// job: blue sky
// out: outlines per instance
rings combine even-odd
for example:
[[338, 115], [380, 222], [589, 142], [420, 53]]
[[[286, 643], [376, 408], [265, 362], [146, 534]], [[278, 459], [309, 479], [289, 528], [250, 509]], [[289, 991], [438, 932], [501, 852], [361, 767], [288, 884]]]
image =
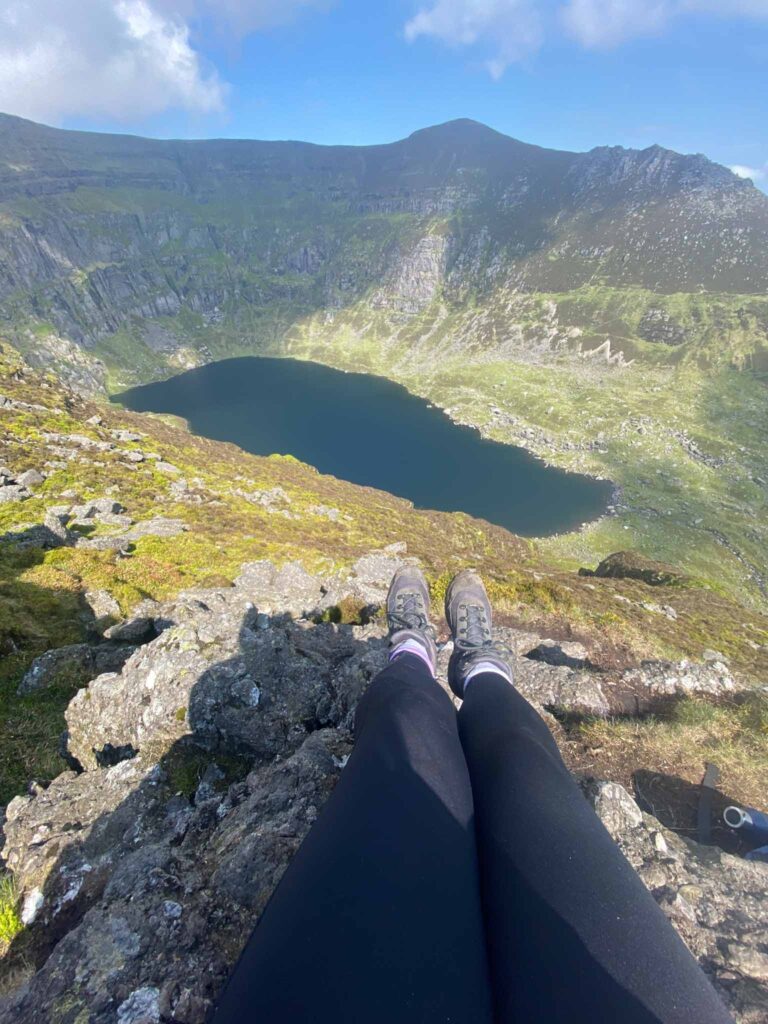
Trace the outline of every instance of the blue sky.
[[473, 117], [522, 140], [552, 147], [581, 150], [604, 144], [644, 147], [656, 142], [680, 151], [701, 153], [752, 174], [757, 184], [768, 188], [768, 0], [395, 0], [379, 4], [357, 0], [0, 0], [0, 110], [68, 127], [131, 131], [155, 136], [295, 138], [324, 143], [364, 144], [398, 139], [419, 128], [456, 117]]

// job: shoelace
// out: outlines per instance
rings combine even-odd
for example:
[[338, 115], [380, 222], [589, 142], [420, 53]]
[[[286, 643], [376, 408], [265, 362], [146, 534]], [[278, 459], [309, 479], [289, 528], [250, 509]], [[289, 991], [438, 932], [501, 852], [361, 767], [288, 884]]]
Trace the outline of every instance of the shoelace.
[[400, 607], [389, 615], [390, 624], [397, 629], [419, 630], [433, 637], [434, 631], [420, 607], [421, 596], [414, 592], [405, 592], [398, 596]]
[[465, 637], [455, 637], [454, 648], [463, 655], [488, 653], [497, 655], [508, 661], [512, 658], [512, 651], [506, 644], [486, 638], [488, 623], [484, 609], [478, 605], [465, 605], [461, 606], [465, 614], [466, 622]]

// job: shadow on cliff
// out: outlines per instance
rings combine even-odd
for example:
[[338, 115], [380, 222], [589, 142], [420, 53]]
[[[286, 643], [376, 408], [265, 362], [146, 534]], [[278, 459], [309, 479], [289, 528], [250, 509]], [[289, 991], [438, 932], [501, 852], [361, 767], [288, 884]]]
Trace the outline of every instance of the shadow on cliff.
[[[29, 529], [12, 531], [0, 536], [0, 807], [24, 789], [30, 778], [49, 779], [66, 767], [58, 758], [59, 738], [64, 726], [64, 709], [78, 687], [87, 682], [88, 675], [76, 670], [64, 670], [50, 678], [43, 688], [25, 695], [17, 694], [19, 683], [35, 659], [50, 650], [95, 639], [95, 614], [79, 590], [72, 588], [70, 576], [35, 571], [44, 564], [46, 552], [39, 544], [41, 525]], [[0, 814], [0, 842], [2, 838], [2, 818]]]
[[[280, 772], [309, 737], [320, 736], [313, 755], [324, 767], [306, 782], [309, 804], [318, 806], [329, 795], [349, 748], [349, 727], [354, 706], [381, 659], [382, 641], [355, 638], [349, 625], [293, 623], [288, 616], [273, 616], [267, 629], [256, 629], [254, 609], [240, 623], [240, 654], [208, 666], [190, 687], [184, 717], [176, 708], [176, 732], [186, 717], [189, 732], [176, 740], [151, 739], [147, 744], [106, 743], [93, 750], [98, 769], [60, 774], [47, 788], [31, 785], [31, 808], [37, 811], [18, 829], [19, 811], [11, 807], [1, 858], [24, 886], [22, 910], [36, 909], [33, 921], [15, 938], [0, 965], [0, 992], [7, 995], [8, 1018], [0, 1001], [0, 1020], [31, 1021], [45, 1009], [21, 988], [13, 995], [19, 980], [42, 968], [65, 937], [70, 950], [78, 945], [71, 935], [129, 859], [145, 851], [148, 871], [164, 876], [170, 898], [174, 891], [182, 904], [184, 883], [168, 866], [178, 860], [197, 866], [202, 848], [216, 832], [224, 806], [234, 815], [242, 802], [262, 796], [267, 830], [273, 813], [268, 784], [254, 792], [247, 779], [253, 771]], [[213, 964], [205, 977], [208, 998], [213, 998], [310, 821], [305, 821], [277, 836], [271, 853], [255, 855], [252, 872], [262, 870], [265, 876], [246, 879], [249, 865], [239, 866], [228, 884], [224, 878], [216, 897], [222, 906], [210, 909], [224, 925], [209, 952]], [[243, 657], [254, 656], [254, 642], [260, 640], [276, 666], [280, 666], [282, 649], [291, 648], [292, 666], [301, 663], [321, 680], [308, 699], [284, 700], [290, 681], [276, 672], [273, 685], [243, 686]], [[77, 998], [75, 979], [55, 967], [43, 998]], [[351, 660], [369, 659], [371, 671], [348, 674], [343, 686], [336, 686], [336, 676]], [[286, 794], [278, 785], [281, 814], [290, 814], [291, 803], [302, 795], [301, 789]], [[168, 946], [142, 955], [149, 962], [179, 953], [169, 936]], [[259, 831], [258, 816], [243, 836], [243, 850]], [[259, 729], [258, 720], [267, 719], [268, 729]], [[112, 998], [121, 999], [120, 982]], [[123, 998], [134, 988], [129, 979]]]

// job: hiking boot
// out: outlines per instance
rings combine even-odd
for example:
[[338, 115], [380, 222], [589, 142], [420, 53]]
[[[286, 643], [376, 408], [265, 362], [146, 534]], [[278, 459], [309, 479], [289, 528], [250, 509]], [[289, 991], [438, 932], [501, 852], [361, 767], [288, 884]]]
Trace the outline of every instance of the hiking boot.
[[390, 645], [392, 649], [407, 640], [417, 641], [424, 649], [435, 673], [437, 652], [433, 629], [429, 622], [430, 599], [427, 584], [423, 574], [419, 568], [412, 566], [404, 566], [395, 572], [387, 595], [386, 606]]
[[445, 597], [445, 616], [454, 639], [454, 649], [449, 662], [448, 680], [452, 690], [458, 697], [463, 698], [465, 682], [472, 669], [481, 664], [488, 666], [488, 671], [497, 671], [511, 682], [512, 678], [508, 651], [502, 644], [493, 642], [492, 627], [492, 609], [483, 582], [478, 574], [470, 570], [463, 570], [452, 580]]

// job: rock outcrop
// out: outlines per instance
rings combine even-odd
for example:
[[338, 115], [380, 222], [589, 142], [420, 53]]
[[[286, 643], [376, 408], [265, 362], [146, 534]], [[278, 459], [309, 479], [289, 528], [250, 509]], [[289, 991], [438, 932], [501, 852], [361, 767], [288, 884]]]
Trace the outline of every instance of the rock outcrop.
[[[21, 549], [38, 548], [45, 550], [67, 546], [97, 550], [127, 552], [135, 542], [146, 536], [173, 537], [189, 529], [182, 519], [159, 516], [138, 523], [126, 514], [123, 505], [109, 498], [100, 498], [83, 504], [74, 506], [60, 505], [50, 507], [44, 515], [43, 522], [29, 523], [1, 536], [0, 540]], [[23, 500], [32, 496], [26, 487], [17, 482], [4, 484], [0, 476], [0, 501]], [[91, 536], [96, 528], [119, 532], [106, 532]], [[12, 496], [1, 497], [5, 491]]]
[[685, 578], [674, 568], [647, 558], [633, 551], [620, 551], [612, 554], [602, 560], [594, 571], [585, 568], [579, 569], [580, 575], [620, 579], [635, 579], [652, 586], [666, 586], [684, 583]]
[[29, 471], [16, 475], [5, 467], [0, 467], [0, 504], [22, 501], [32, 497], [32, 489], [45, 479], [36, 471]]
[[[351, 748], [350, 725], [359, 696], [387, 659], [384, 624], [342, 625], [327, 620], [340, 601], [352, 601], [369, 616], [405, 552], [397, 547], [362, 558], [349, 575], [321, 580], [294, 563], [278, 569], [265, 561], [245, 566], [234, 587], [189, 591], [171, 603], [148, 606], [122, 626], [141, 643], [121, 669], [97, 676], [72, 699], [67, 712], [67, 747], [74, 769], [12, 801], [6, 811], [2, 857], [21, 893], [25, 930], [16, 940], [9, 959], [13, 971], [27, 970], [27, 978], [0, 1001], [1, 1024], [47, 1021], [134, 1024], [167, 1021], [201, 1024], [258, 915], [338, 778]], [[743, 1024], [757, 1024], [768, 1015], [768, 906], [764, 898], [768, 868], [680, 838], [643, 813], [626, 790], [616, 784], [584, 780], [585, 794]], [[617, 690], [667, 694], [659, 678], [685, 678], [692, 689], [720, 684], [731, 692], [737, 684], [717, 661], [691, 669], [665, 664], [645, 665], [631, 679], [592, 672], [578, 644], [558, 645], [534, 634], [505, 629], [520, 689], [554, 725], [548, 709], [610, 714]], [[441, 651], [442, 680], [449, 651]]]
[[65, 679], [69, 682], [73, 677], [84, 679], [108, 672], [119, 671], [135, 650], [130, 645], [109, 643], [93, 645], [83, 643], [51, 650], [35, 659], [23, 677], [18, 689], [19, 694], [27, 694], [53, 686]]
[[740, 1024], [762, 1024], [768, 1017], [768, 948], [765, 944], [766, 911], [764, 894], [768, 878], [768, 867], [723, 852], [716, 847], [704, 846], [664, 829], [655, 818], [642, 812], [627, 791], [617, 784], [601, 782], [585, 784], [586, 793], [606, 827], [715, 984]]

